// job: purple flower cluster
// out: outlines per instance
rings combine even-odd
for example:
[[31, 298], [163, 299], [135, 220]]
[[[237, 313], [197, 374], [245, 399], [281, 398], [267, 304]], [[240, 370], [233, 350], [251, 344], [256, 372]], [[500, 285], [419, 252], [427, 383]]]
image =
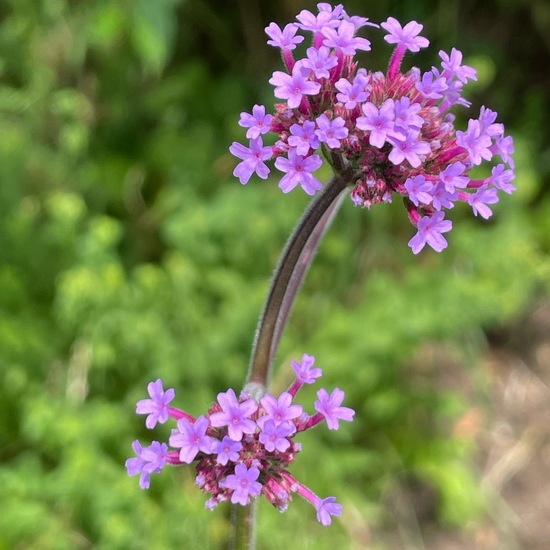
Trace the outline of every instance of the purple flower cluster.
[[[450, 108], [456, 105], [471, 106], [462, 96], [463, 86], [470, 80], [476, 80], [475, 69], [462, 64], [462, 53], [453, 48], [450, 54], [440, 51], [440, 66], [424, 72], [415, 67], [405, 72], [400, 71], [405, 52], [416, 52], [428, 46], [428, 40], [419, 35], [423, 27], [414, 20], [403, 26], [392, 16], [378, 26], [359, 16], [348, 16], [342, 7], [319, 2], [317, 15], [304, 9], [297, 17], [297, 23], [288, 24], [282, 29], [273, 22], [267, 28], [268, 44], [280, 48], [286, 71], [275, 71], [269, 82], [275, 87], [274, 96], [284, 102], [275, 104], [275, 114], [266, 114], [265, 106], [255, 105], [251, 114], [242, 113], [239, 124], [247, 129], [248, 147], [234, 141], [229, 150], [241, 160], [233, 173], [245, 185], [254, 173], [266, 180], [270, 171], [265, 161], [275, 157], [275, 167], [284, 174], [278, 186], [286, 193], [299, 185], [311, 196], [323, 187], [313, 173], [322, 165], [322, 155], [333, 165], [336, 157], [355, 169], [351, 198], [354, 204], [367, 208], [379, 202], [391, 202], [394, 194], [402, 196], [411, 222], [418, 230], [408, 244], [416, 255], [426, 244], [439, 252], [448, 245], [442, 234], [453, 228], [443, 213], [458, 201], [468, 203], [476, 216], [487, 218], [493, 214], [489, 205], [498, 202], [498, 191], [509, 193], [515, 190], [512, 154], [514, 149], [511, 136], [505, 136], [503, 124], [496, 122], [497, 113], [482, 106], [478, 118], [469, 120], [466, 131], [456, 130]], [[366, 25], [384, 29], [384, 40], [395, 47], [386, 73], [359, 68], [354, 58], [357, 52], [371, 50], [369, 40], [356, 36], [357, 31]], [[474, 167], [492, 159], [494, 163], [489, 176], [474, 179], [468, 175]], [[305, 39], [300, 33], [312, 33], [311, 44], [303, 58], [295, 59], [294, 50]], [[275, 145], [264, 145], [262, 135], [275, 134]]]
[[302, 406], [292, 402], [303, 384], [311, 384], [323, 374], [320, 368], [313, 368], [315, 358], [304, 353], [301, 363], [292, 362], [296, 377], [289, 390], [276, 397], [267, 392], [258, 403], [243, 392], [238, 398], [232, 389], [220, 394], [206, 416], [202, 415], [196, 418], [181, 410], [168, 406], [174, 397], [174, 389], [164, 391], [161, 379], [148, 385], [150, 398], [139, 401], [136, 408], [137, 414], [147, 414], [146, 427], [151, 428], [172, 418], [177, 421], [177, 428], [172, 430], [168, 444], [155, 441], [145, 448], [136, 440], [133, 445], [136, 456], [125, 461], [129, 476], [140, 475], [140, 486], [144, 489], [149, 487], [151, 474], [160, 473], [166, 464], [174, 465], [196, 463], [196, 485], [211, 496], [206, 503], [207, 509], [213, 509], [218, 503], [230, 500], [234, 504], [245, 505], [262, 493], [279, 511], [285, 511], [294, 491], [315, 506], [318, 520], [324, 525], [329, 525], [333, 515], [339, 516], [342, 508], [332, 496], [322, 499], [294, 478], [286, 469], [302, 448], [294, 439], [295, 435], [315, 426], [325, 420], [329, 429], [338, 430], [340, 420], [352, 421], [354, 410], [342, 406], [344, 392], [337, 387], [329, 394], [324, 388], [318, 391], [314, 406], [317, 413], [310, 415], [304, 412]]

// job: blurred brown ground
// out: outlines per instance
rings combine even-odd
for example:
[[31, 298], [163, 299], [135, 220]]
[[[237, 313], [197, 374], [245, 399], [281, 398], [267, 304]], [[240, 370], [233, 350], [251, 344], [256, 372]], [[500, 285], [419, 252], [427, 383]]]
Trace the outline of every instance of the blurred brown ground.
[[489, 347], [482, 363], [487, 384], [481, 397], [472, 377], [440, 348], [423, 351], [422, 364], [432, 362], [431, 369], [441, 389], [458, 391], [471, 405], [453, 427], [454, 436], [474, 440], [477, 447], [477, 466], [481, 480], [480, 487], [489, 504], [486, 517], [468, 530], [461, 532], [443, 530], [436, 520], [437, 496], [429, 487], [417, 482], [407, 482], [387, 499], [395, 521], [383, 532], [371, 533], [367, 527], [359, 536], [365, 548], [389, 548], [397, 550], [550, 550], [550, 301], [537, 303], [525, 316], [512, 326], [496, 330], [488, 335]]

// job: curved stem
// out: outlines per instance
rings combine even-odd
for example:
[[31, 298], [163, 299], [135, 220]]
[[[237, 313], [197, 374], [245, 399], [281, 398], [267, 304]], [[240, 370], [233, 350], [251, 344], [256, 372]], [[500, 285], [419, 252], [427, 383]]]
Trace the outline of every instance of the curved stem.
[[318, 196], [312, 202], [299, 222], [287, 243], [273, 276], [271, 285], [261, 317], [258, 324], [247, 380], [247, 386], [255, 387], [259, 393], [263, 392], [268, 384], [272, 363], [295, 297], [323, 235], [328, 228], [341, 202], [339, 198], [345, 188], [352, 183], [353, 173], [351, 169], [346, 169], [333, 177]]
[[[330, 163], [336, 174], [312, 202], [298, 223], [284, 249], [272, 279], [270, 289], [257, 327], [245, 389], [254, 399], [259, 400], [266, 391], [274, 358], [295, 298], [322, 238], [332, 221], [342, 201], [343, 191], [359, 177], [351, 167], [346, 167], [344, 159], [339, 155], [331, 154]], [[247, 506], [233, 505], [232, 510], [233, 537], [231, 550], [255, 550], [255, 525], [256, 505], [254, 501]]]

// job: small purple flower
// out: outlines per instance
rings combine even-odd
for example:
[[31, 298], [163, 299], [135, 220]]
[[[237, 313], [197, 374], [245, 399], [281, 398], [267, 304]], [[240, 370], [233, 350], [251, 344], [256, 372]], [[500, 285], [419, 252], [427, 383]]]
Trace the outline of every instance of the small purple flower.
[[250, 147], [248, 148], [237, 142], [233, 142], [229, 149], [233, 155], [242, 160], [236, 167], [233, 172], [234, 176], [239, 178], [242, 185], [246, 184], [254, 172], [262, 179], [266, 179], [270, 171], [266, 164], [262, 162], [272, 157], [272, 148], [268, 146], [264, 147], [262, 138], [250, 139]]
[[243, 447], [240, 441], [233, 441], [230, 437], [226, 435], [222, 440], [217, 443], [217, 447], [215, 451], [217, 455], [216, 459], [217, 463], [225, 466], [229, 461], [236, 462], [239, 458], [239, 452]]
[[273, 419], [268, 419], [263, 425], [259, 438], [260, 441], [268, 452], [274, 452], [276, 448], [280, 452], [285, 452], [290, 446], [290, 441], [286, 438], [296, 432], [294, 425], [290, 422], [283, 422], [279, 424], [276, 424]]
[[326, 526], [330, 525], [332, 521], [332, 516], [340, 516], [342, 511], [342, 505], [337, 503], [335, 497], [330, 496], [323, 499], [319, 499], [318, 503], [316, 504], [317, 516], [318, 521], [323, 525]]
[[301, 43], [304, 39], [304, 37], [296, 34], [298, 27], [296, 24], [287, 24], [283, 30], [275, 23], [271, 23], [265, 30], [266, 34], [272, 39], [267, 41], [267, 44], [284, 49], [291, 50], [295, 49], [297, 44]]
[[262, 134], [264, 134], [270, 131], [270, 125], [273, 117], [269, 114], [266, 114], [265, 106], [255, 104], [251, 114], [242, 111], [238, 124], [243, 127], [248, 128], [246, 135], [247, 139], [253, 139], [257, 138]]
[[312, 175], [312, 172], [318, 169], [322, 164], [321, 158], [316, 154], [306, 157], [300, 156], [295, 150], [290, 149], [288, 153], [288, 158], [282, 157], [277, 158], [275, 162], [276, 168], [285, 173], [279, 184], [284, 193], [288, 193], [299, 184], [308, 195], [314, 195], [316, 191], [322, 189], [322, 185], [320, 181]]
[[330, 396], [326, 390], [322, 388], [317, 393], [318, 399], [314, 404], [315, 409], [325, 417], [329, 429], [335, 430], [339, 428], [339, 420], [352, 421], [355, 411], [350, 408], [340, 406], [346, 394], [340, 388], [335, 388], [332, 392]]
[[419, 132], [425, 120], [417, 114], [421, 111], [421, 105], [418, 103], [412, 103], [408, 97], [403, 97], [394, 102], [394, 108], [395, 114], [394, 127], [399, 131], [403, 132], [403, 135], [410, 131], [415, 131]]
[[426, 205], [432, 203], [432, 197], [431, 193], [434, 185], [422, 175], [418, 175], [407, 179], [404, 185], [408, 192], [408, 196], [415, 206], [419, 206], [419, 202]]
[[180, 448], [179, 455], [179, 459], [183, 462], [189, 464], [193, 461], [199, 452], [207, 454], [212, 452], [215, 441], [212, 437], [205, 435], [209, 425], [209, 421], [205, 416], [200, 415], [193, 424], [186, 418], [179, 419], [177, 423], [177, 430], [172, 430], [169, 440], [170, 447]]
[[133, 442], [132, 446], [137, 456], [126, 460], [125, 465], [129, 476], [140, 474], [140, 479], [139, 484], [142, 489], [148, 489], [150, 485], [150, 475], [154, 473], [160, 473], [166, 463], [168, 452], [168, 448], [166, 444], [154, 440], [149, 447], [142, 447], [138, 440]]
[[319, 146], [319, 140], [315, 132], [316, 126], [314, 122], [305, 120], [302, 125], [296, 124], [291, 125], [290, 130], [291, 134], [288, 138], [288, 144], [296, 149], [296, 151], [299, 155], [304, 156], [308, 154], [310, 148], [314, 150]]
[[510, 169], [505, 170], [505, 166], [502, 164], [498, 164], [497, 166], [493, 167], [492, 172], [491, 182], [494, 187], [503, 191], [509, 194], [516, 190], [516, 187], [510, 183], [515, 177], [514, 172]]
[[340, 147], [340, 140], [346, 138], [348, 134], [348, 130], [345, 126], [345, 122], [343, 118], [337, 117], [331, 121], [324, 113], [316, 119], [316, 121], [318, 128], [316, 134], [320, 142], [325, 142], [330, 149], [335, 149]]
[[440, 77], [438, 79], [432, 70], [423, 74], [421, 81], [416, 83], [416, 88], [424, 97], [432, 99], [438, 99], [443, 97], [443, 93], [448, 87], [444, 78]]
[[262, 486], [257, 480], [260, 474], [259, 468], [252, 466], [248, 469], [245, 464], [240, 463], [235, 466], [235, 473], [227, 476], [224, 484], [226, 488], [234, 490], [231, 496], [231, 502], [235, 504], [247, 505], [249, 501], [250, 497], [257, 496], [261, 493]]
[[503, 161], [507, 163], [512, 168], [514, 168], [514, 162], [511, 156], [514, 152], [513, 138], [510, 136], [504, 136], [496, 139], [496, 146], [495, 144], [496, 151], [501, 157]]
[[292, 400], [293, 396], [288, 392], [284, 392], [277, 398], [268, 393], [264, 395], [260, 402], [266, 414], [258, 419], [257, 423], [262, 429], [267, 420], [273, 420], [276, 426], [284, 422], [292, 420], [299, 417], [303, 411], [303, 407], [300, 405], [293, 405]]
[[481, 128], [481, 132], [486, 134], [492, 137], [497, 137], [502, 135], [504, 131], [504, 126], [500, 123], [495, 123], [496, 118], [498, 116], [496, 112], [489, 109], [484, 106], [482, 106], [480, 110], [479, 122]]
[[479, 120], [470, 119], [468, 123], [468, 127], [467, 131], [456, 131], [458, 145], [465, 148], [468, 151], [471, 162], [475, 165], [481, 164], [482, 159], [491, 160], [493, 155], [490, 150], [492, 142], [490, 136], [483, 132]]
[[387, 158], [395, 165], [401, 164], [406, 159], [414, 169], [420, 166], [422, 162], [420, 155], [427, 155], [431, 151], [429, 143], [417, 139], [416, 134], [418, 133], [409, 131], [404, 140], [393, 137], [390, 137], [390, 143], [394, 146]]
[[381, 23], [381, 27], [385, 29], [389, 33], [384, 38], [388, 43], [402, 45], [411, 52], [418, 52], [422, 48], [426, 47], [430, 44], [428, 40], [418, 35], [424, 26], [414, 21], [407, 23], [404, 28], [395, 18], [389, 17], [386, 22]]
[[240, 441], [245, 433], [250, 435], [256, 431], [256, 423], [248, 417], [256, 412], [258, 407], [256, 403], [253, 399], [248, 399], [240, 404], [234, 391], [230, 388], [227, 392], [218, 394], [218, 401], [223, 411], [215, 413], [210, 416], [211, 425], [214, 427], [228, 426], [229, 437], [235, 441]]
[[[409, 218], [420, 230], [410, 241], [417, 252], [427, 243], [439, 251], [447, 246], [442, 234], [448, 226], [448, 221], [432, 214], [454, 207], [456, 201], [471, 203], [476, 215], [488, 215], [495, 191], [510, 193], [516, 188], [511, 184], [514, 148], [512, 138], [505, 135], [503, 124], [499, 123], [495, 112], [482, 106], [477, 120], [471, 119], [465, 131], [455, 129], [455, 115], [449, 111], [454, 105], [471, 106], [463, 94], [464, 84], [476, 78], [475, 70], [463, 64], [463, 54], [454, 47], [449, 53], [439, 52], [440, 66], [427, 71], [414, 67], [408, 70], [401, 69], [405, 54], [429, 46], [429, 41], [420, 34], [424, 26], [413, 20], [404, 25], [391, 16], [381, 25], [370, 24], [366, 18], [347, 15], [342, 5], [335, 6], [322, 2], [317, 4], [317, 14], [304, 10], [297, 16], [298, 23], [281, 29], [273, 23], [267, 30], [272, 44], [281, 47], [286, 73], [276, 71], [270, 81], [275, 87], [275, 96], [283, 101], [277, 102], [269, 126], [277, 141], [272, 149], [276, 167], [285, 173], [278, 186], [286, 193], [300, 184], [310, 196], [323, 186], [311, 173], [322, 164], [318, 155], [313, 154], [321, 142], [331, 165], [349, 167], [354, 186], [350, 194], [353, 203], [364, 208], [383, 202], [391, 202], [395, 193], [411, 197], [407, 204]], [[360, 50], [370, 50], [370, 41], [356, 37], [357, 30], [365, 25], [380, 28], [386, 42], [395, 46], [386, 71], [361, 68], [354, 56]], [[260, 157], [255, 163], [245, 161], [235, 169], [244, 184], [256, 169], [266, 178], [267, 170]], [[296, 27], [312, 34], [306, 58], [295, 60], [291, 51], [303, 37], [296, 38]], [[494, 158], [502, 163], [489, 178], [470, 179], [472, 168]], [[264, 129], [251, 120], [249, 130], [260, 136]], [[294, 396], [303, 383], [296, 380], [289, 389]], [[312, 123], [317, 125], [312, 136]]]
[[354, 24], [348, 21], [341, 21], [341, 22], [337, 29], [325, 27], [320, 30], [325, 37], [323, 44], [328, 47], [332, 47], [346, 55], [352, 56], [356, 54], [356, 50], [370, 51], [370, 43], [367, 39], [354, 36], [356, 30]]
[[457, 191], [449, 192], [446, 187], [442, 181], [438, 181], [434, 186], [431, 194], [432, 196], [432, 203], [433, 207], [437, 210], [441, 210], [445, 208], [449, 209], [454, 207], [454, 202], [458, 197]]
[[468, 196], [468, 202], [472, 207], [475, 216], [479, 215], [485, 219], [488, 219], [492, 214], [492, 210], [486, 204], [495, 204], [498, 200], [497, 192], [495, 188], [489, 188], [488, 185], [482, 185], [475, 193]]
[[315, 32], [319, 32], [326, 27], [338, 27], [340, 23], [337, 14], [330, 10], [320, 10], [319, 14], [316, 16], [307, 10], [303, 10], [297, 15], [296, 19], [300, 22], [298, 26], [303, 30]]
[[449, 193], [453, 193], [456, 187], [461, 188], [466, 187], [469, 181], [469, 178], [461, 175], [465, 170], [465, 166], [462, 162], [457, 162], [447, 166], [439, 175], [440, 181], [444, 184], [445, 188]]
[[148, 384], [148, 393], [152, 399], [144, 399], [137, 402], [136, 409], [136, 414], [148, 414], [145, 424], [147, 428], [151, 429], [155, 427], [157, 423], [163, 424], [169, 419], [168, 404], [174, 399], [175, 395], [174, 389], [170, 388], [164, 391], [161, 378]]
[[394, 130], [394, 120], [395, 116], [394, 103], [394, 99], [388, 99], [378, 108], [371, 102], [363, 103], [362, 108], [364, 116], [357, 117], [356, 125], [359, 129], [370, 132], [369, 139], [370, 144], [378, 148], [382, 148], [388, 137], [401, 138], [406, 137], [399, 132]]
[[413, 253], [418, 254], [424, 248], [425, 244], [429, 244], [436, 252], [441, 252], [448, 244], [442, 233], [452, 230], [452, 222], [444, 219], [444, 212], [439, 211], [430, 216], [425, 216], [419, 219], [417, 226], [418, 231], [416, 235], [410, 240], [408, 244], [411, 248]]
[[298, 381], [302, 383], [309, 384], [314, 383], [316, 379], [322, 376], [322, 370], [319, 368], [312, 368], [315, 361], [315, 357], [307, 354], [303, 354], [301, 363], [297, 363], [296, 361], [292, 361], [292, 367], [296, 374]]
[[274, 96], [278, 98], [286, 99], [289, 108], [298, 108], [304, 95], [315, 95], [320, 92], [321, 84], [310, 80], [302, 75], [300, 64], [296, 64], [293, 69], [292, 76], [280, 71], [275, 71], [269, 83], [275, 86]]
[[330, 50], [326, 47], [322, 47], [318, 49], [312, 47], [307, 49], [307, 58], [300, 61], [300, 65], [303, 75], [307, 77], [312, 70], [316, 79], [326, 78], [330, 78], [329, 70], [337, 65], [338, 61], [336, 56], [330, 54]]
[[354, 108], [358, 103], [362, 103], [368, 99], [370, 93], [367, 89], [369, 79], [362, 73], [358, 73], [351, 84], [346, 78], [339, 79], [335, 84], [336, 89], [340, 91], [336, 95], [337, 100], [343, 103], [346, 109], [350, 110]]
[[453, 47], [450, 56], [442, 50], [439, 54], [442, 60], [443, 76], [448, 80], [455, 77], [459, 79], [462, 83], [466, 83], [468, 79], [473, 80], [477, 80], [475, 69], [468, 66], [462, 65], [462, 53]]
[[195, 485], [210, 496], [204, 505], [211, 510], [224, 501], [245, 505], [253, 498], [261, 494], [281, 512], [287, 509], [292, 493], [297, 493], [316, 507], [318, 520], [328, 526], [332, 515], [339, 515], [341, 507], [330, 497], [322, 501], [318, 496], [292, 476], [287, 469], [301, 449], [301, 444], [293, 439], [296, 435], [326, 420], [331, 429], [337, 429], [339, 420], [351, 420], [354, 414], [353, 410], [340, 406], [345, 393], [336, 388], [330, 397], [324, 389], [318, 393], [319, 399], [315, 405], [318, 412], [312, 416], [304, 412], [301, 405], [293, 404], [294, 395], [304, 383], [312, 383], [321, 373], [320, 369], [313, 369], [314, 357], [304, 353], [301, 365], [293, 364], [297, 377], [289, 390], [276, 397], [266, 393], [258, 404], [245, 390], [238, 399], [233, 390], [217, 394], [218, 401], [209, 410], [207, 416], [199, 416], [196, 420], [190, 414], [175, 408], [170, 408], [170, 416], [179, 421], [169, 437], [170, 451], [168, 445], [155, 442], [144, 449], [137, 440], [132, 445], [137, 456], [126, 460], [128, 475], [140, 475], [140, 487], [149, 488], [151, 474], [160, 472], [165, 464], [178, 465], [196, 462]]

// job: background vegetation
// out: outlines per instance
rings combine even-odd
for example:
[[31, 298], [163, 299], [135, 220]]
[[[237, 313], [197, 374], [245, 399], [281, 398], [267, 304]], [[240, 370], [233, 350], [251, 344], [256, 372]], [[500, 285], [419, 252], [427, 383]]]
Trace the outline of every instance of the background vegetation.
[[[176, 390], [177, 405], [199, 415], [221, 390], [240, 387], [246, 371], [253, 332], [273, 266], [289, 232], [309, 199], [298, 191], [284, 197], [273, 182], [253, 181], [243, 188], [231, 174], [235, 161], [228, 152], [229, 143], [244, 136], [237, 117], [255, 103], [273, 103], [268, 80], [278, 61], [277, 52], [265, 44], [264, 27], [272, 21], [284, 23], [316, 3], [202, 0], [0, 0], [0, 549], [108, 549], [221, 548], [229, 528], [226, 507], [207, 513], [189, 468], [172, 469], [154, 478], [150, 491], [142, 491], [123, 469], [135, 437], [144, 441], [169, 432], [148, 433], [133, 412], [149, 381], [159, 377]], [[550, 72], [550, 6], [544, 0], [347, 1], [346, 10], [381, 22], [390, 16], [423, 22], [430, 49], [405, 61], [426, 68], [437, 61], [437, 51], [457, 46], [480, 75], [470, 88], [473, 110], [460, 113], [463, 122], [483, 104], [495, 109], [515, 137], [518, 193], [503, 198], [490, 222], [480, 222], [465, 208], [452, 212], [454, 226], [448, 251], [413, 257], [406, 244], [412, 233], [401, 204], [381, 206], [366, 212], [345, 204], [323, 245], [299, 299], [279, 354], [273, 389], [282, 390], [290, 379], [289, 361], [308, 351], [325, 371], [325, 384], [345, 388], [348, 404], [357, 410], [356, 421], [338, 432], [303, 434], [304, 450], [292, 472], [320, 494], [335, 494], [344, 505], [344, 516], [329, 529], [319, 526], [309, 505], [295, 500], [284, 517], [263, 502], [260, 517], [260, 548], [387, 548], [383, 534], [399, 517], [398, 495], [410, 490], [413, 502], [427, 501], [423, 514], [439, 529], [467, 530], [482, 518], [489, 502], [479, 488], [475, 442], [452, 430], [472, 399], [484, 400], [487, 374], [479, 365], [494, 332], [513, 325], [534, 304], [548, 296], [550, 233]], [[363, 61], [383, 70], [391, 49], [373, 37], [373, 50]], [[444, 380], [458, 371], [468, 380], [469, 396]], [[313, 403], [313, 391], [304, 394], [304, 404]], [[529, 22], [518, 33], [518, 21]]]

